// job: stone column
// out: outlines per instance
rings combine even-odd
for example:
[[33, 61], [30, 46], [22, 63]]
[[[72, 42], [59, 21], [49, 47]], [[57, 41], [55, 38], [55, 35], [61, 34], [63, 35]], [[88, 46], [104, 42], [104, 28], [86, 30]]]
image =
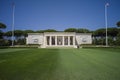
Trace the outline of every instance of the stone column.
[[73, 46], [75, 46], [75, 36], [73, 36]]
[[43, 42], [46, 47], [47, 44], [47, 40], [46, 42], [47, 38], [45, 35], [43, 38]]
[[62, 44], [64, 47], [64, 36], [62, 36]]
[[55, 36], [55, 46], [57, 46], [57, 36]]
[[70, 36], [68, 36], [68, 46], [70, 46]]
[[46, 36], [43, 36], [43, 42], [41, 46], [41, 48], [46, 48]]
[[47, 36], [44, 36], [44, 44], [46, 48], [47, 45]]
[[51, 37], [50, 35], [49, 45], [51, 46]]

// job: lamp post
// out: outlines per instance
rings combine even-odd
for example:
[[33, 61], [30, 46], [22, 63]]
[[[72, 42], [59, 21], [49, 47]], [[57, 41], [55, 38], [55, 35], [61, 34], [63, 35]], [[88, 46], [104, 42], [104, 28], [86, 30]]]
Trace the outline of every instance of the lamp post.
[[106, 3], [105, 6], [105, 21], [106, 33], [106, 47], [108, 46], [108, 42], [107, 29], [108, 25], [107, 16], [107, 8], [109, 5], [109, 3]]
[[16, 4], [12, 3], [12, 11], [13, 9], [12, 14], [12, 46], [14, 46], [14, 17], [15, 9], [15, 5]]

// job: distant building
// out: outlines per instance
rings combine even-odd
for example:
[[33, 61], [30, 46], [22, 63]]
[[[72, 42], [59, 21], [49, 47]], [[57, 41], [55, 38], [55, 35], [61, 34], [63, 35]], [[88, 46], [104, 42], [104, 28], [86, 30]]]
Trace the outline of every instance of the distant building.
[[42, 48], [55, 47], [70, 47], [77, 48], [78, 45], [85, 44], [92, 44], [92, 34], [90, 33], [82, 33], [68, 32], [45, 32], [43, 33], [28, 33], [28, 37], [26, 39], [26, 44], [39, 44], [40, 46], [38, 47]]

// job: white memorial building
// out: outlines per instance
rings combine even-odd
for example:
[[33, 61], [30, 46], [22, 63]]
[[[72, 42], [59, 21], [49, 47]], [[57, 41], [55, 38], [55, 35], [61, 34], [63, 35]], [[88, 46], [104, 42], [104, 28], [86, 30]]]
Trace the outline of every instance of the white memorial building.
[[54, 47], [70, 47], [77, 48], [77, 45], [86, 44], [92, 44], [92, 34], [90, 33], [82, 33], [68, 32], [46, 32], [42, 33], [28, 33], [28, 37], [26, 37], [26, 44], [39, 44], [39, 48], [43, 48]]

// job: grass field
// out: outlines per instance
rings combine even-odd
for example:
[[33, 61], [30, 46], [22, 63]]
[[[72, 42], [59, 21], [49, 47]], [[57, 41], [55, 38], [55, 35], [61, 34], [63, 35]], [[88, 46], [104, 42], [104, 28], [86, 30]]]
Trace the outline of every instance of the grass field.
[[109, 49], [101, 48], [75, 49], [27, 49], [23, 48], [25, 49], [0, 49], [0, 80], [120, 80], [120, 49], [108, 48]]

